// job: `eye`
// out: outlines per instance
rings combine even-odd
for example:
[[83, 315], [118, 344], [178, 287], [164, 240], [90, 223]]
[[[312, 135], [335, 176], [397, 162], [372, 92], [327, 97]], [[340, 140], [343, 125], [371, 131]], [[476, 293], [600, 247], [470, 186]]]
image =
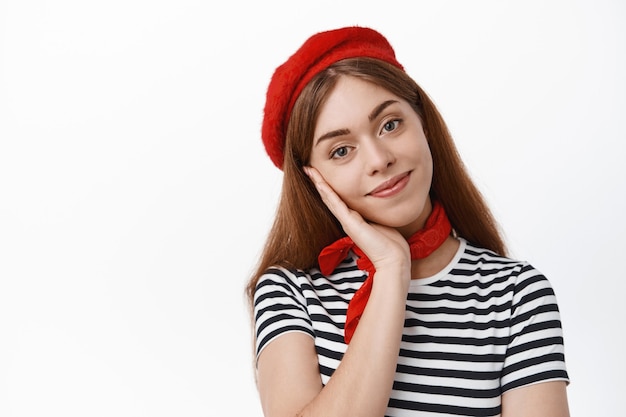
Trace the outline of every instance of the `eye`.
[[346, 146], [341, 146], [337, 148], [336, 148], [332, 151], [330, 155], [332, 159], [338, 159], [343, 158], [347, 156], [349, 152], [349, 148]]
[[398, 128], [401, 121], [400, 119], [394, 119], [396, 120], [391, 120], [386, 122], [383, 126], [381, 133], [388, 133]]

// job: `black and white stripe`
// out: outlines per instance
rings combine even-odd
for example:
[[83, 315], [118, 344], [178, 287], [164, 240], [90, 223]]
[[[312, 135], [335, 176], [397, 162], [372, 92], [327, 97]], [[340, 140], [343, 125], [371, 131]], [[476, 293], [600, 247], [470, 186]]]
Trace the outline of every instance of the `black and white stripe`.
[[[528, 263], [513, 260], [473, 246], [461, 239], [459, 250], [448, 266], [435, 276], [412, 281], [407, 299], [405, 326], [393, 389], [387, 412], [388, 416], [414, 416], [416, 410], [423, 416], [458, 415], [463, 416], [496, 416], [500, 414], [500, 395], [510, 389], [547, 380], [568, 380], [564, 357], [562, 331], [557, 303], [549, 281]], [[356, 257], [352, 254], [327, 278], [316, 269], [308, 271], [291, 271], [281, 268], [271, 268], [259, 282], [255, 297], [256, 343], [257, 355], [276, 337], [290, 331], [305, 332], [313, 337], [317, 350], [322, 381], [326, 384], [338, 366], [347, 347], [343, 339], [343, 329], [348, 302], [365, 279], [365, 274], [356, 267]]]

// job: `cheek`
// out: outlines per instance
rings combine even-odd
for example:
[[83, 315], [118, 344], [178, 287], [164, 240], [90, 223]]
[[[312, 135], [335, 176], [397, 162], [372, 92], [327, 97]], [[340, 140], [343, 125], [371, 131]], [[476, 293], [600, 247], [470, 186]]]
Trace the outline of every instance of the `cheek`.
[[351, 185], [351, 181], [348, 176], [342, 175], [328, 175], [324, 177], [327, 182], [340, 197], [344, 198], [349, 196], [349, 192], [352, 187]]
[[424, 165], [426, 166], [429, 173], [432, 178], [433, 168], [433, 163], [432, 156], [428, 147], [427, 147], [425, 151], [423, 159], [424, 159]]
[[331, 173], [326, 173], [326, 175], [322, 174], [327, 182], [344, 202], [350, 206], [350, 204], [358, 195], [358, 191], [360, 187], [358, 182], [358, 178], [345, 172], [335, 172]]
[[423, 143], [419, 144], [414, 151], [413, 155], [416, 155], [418, 159], [418, 163], [423, 166], [432, 173], [433, 165], [432, 155], [429, 147], [425, 139]]

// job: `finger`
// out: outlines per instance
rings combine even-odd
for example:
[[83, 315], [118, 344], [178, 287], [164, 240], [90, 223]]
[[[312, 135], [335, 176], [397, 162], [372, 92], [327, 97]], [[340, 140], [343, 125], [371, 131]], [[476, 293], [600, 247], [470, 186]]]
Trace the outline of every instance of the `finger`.
[[351, 216], [351, 211], [342, 199], [337, 194], [316, 169], [312, 167], [304, 167], [305, 172], [311, 179], [319, 194], [323, 201], [329, 209], [338, 219], [341, 222], [343, 218]]

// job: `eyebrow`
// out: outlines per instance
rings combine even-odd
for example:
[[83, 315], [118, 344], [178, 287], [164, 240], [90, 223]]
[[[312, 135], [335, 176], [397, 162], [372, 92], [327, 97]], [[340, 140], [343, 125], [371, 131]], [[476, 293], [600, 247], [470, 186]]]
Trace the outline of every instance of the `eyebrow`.
[[380, 115], [380, 114], [384, 109], [393, 104], [399, 102], [396, 100], [388, 100], [380, 104], [375, 108], [373, 110], [368, 116], [368, 118], [370, 122]]
[[[377, 117], [388, 107], [393, 104], [399, 102], [396, 100], [387, 100], [376, 106], [368, 116], [368, 120], [371, 122]], [[315, 142], [314, 146], [317, 146], [321, 141], [339, 136], [346, 135], [350, 133], [350, 129], [338, 129], [326, 133], [320, 136]]]

